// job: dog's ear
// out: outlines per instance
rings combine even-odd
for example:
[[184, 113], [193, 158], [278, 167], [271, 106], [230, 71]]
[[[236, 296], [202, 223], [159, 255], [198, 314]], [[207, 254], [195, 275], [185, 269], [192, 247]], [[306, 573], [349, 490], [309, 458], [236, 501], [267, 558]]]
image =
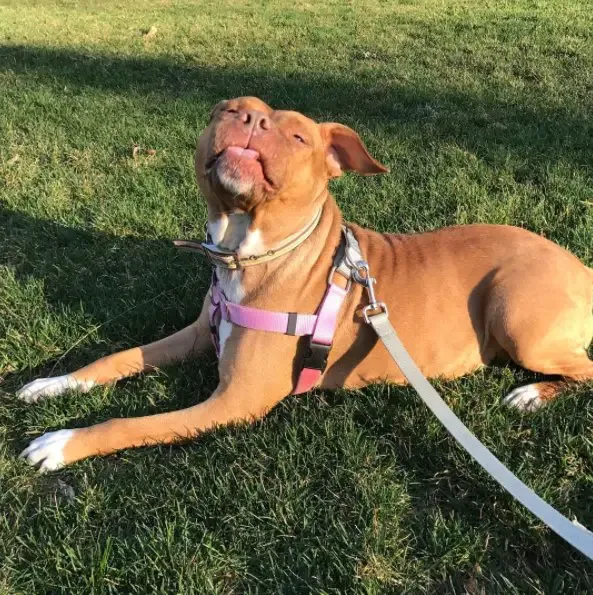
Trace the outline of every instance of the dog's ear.
[[330, 177], [338, 177], [345, 171], [354, 171], [363, 175], [371, 175], [389, 172], [388, 168], [373, 158], [356, 132], [347, 126], [336, 123], [321, 123], [320, 127], [322, 136], [326, 143], [326, 161]]
[[213, 107], [209, 115], [209, 121], [211, 121], [216, 113], [227, 104], [228, 104], [228, 100], [221, 100]]

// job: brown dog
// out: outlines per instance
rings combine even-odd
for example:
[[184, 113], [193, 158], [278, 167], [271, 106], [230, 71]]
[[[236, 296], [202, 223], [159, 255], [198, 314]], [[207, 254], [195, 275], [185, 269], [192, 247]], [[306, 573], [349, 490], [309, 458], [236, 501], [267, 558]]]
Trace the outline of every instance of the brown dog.
[[[377, 281], [377, 294], [389, 307], [395, 329], [426, 376], [452, 378], [467, 374], [503, 355], [534, 371], [564, 377], [515, 389], [506, 401], [529, 410], [556, 396], [567, 382], [593, 378], [593, 365], [585, 352], [593, 334], [593, 272], [564, 249], [530, 232], [507, 226], [474, 225], [453, 227], [418, 235], [383, 235], [352, 225], [352, 229]], [[342, 214], [328, 190], [328, 180], [350, 170], [364, 175], [385, 172], [386, 168], [372, 158], [354, 131], [340, 124], [317, 123], [296, 112], [273, 110], [257, 98], [241, 98], [218, 103], [199, 141], [195, 164], [198, 184], [208, 203], [208, 226], [212, 244], [234, 251], [242, 259], [266, 254], [295, 237], [322, 213], [311, 234], [291, 252], [247, 268], [216, 270], [221, 288], [230, 302], [284, 312], [315, 313], [324, 295], [335, 252], [341, 240]], [[220, 324], [219, 386], [209, 399], [185, 410], [139, 418], [115, 419], [87, 428], [50, 432], [34, 440], [24, 452], [29, 462], [47, 471], [92, 455], [111, 453], [120, 449], [190, 438], [214, 426], [261, 417], [294, 389], [305, 344], [298, 337], [243, 328], [224, 320]], [[106, 357], [67, 376], [36, 380], [19, 391], [19, 397], [29, 402], [73, 388], [80, 391], [203, 353], [211, 348], [207, 298], [197, 322], [161, 341]], [[402, 374], [359, 314], [367, 299], [360, 285], [353, 284], [341, 308], [328, 365], [319, 384], [322, 388], [359, 387], [375, 381], [404, 382]], [[260, 373], [263, 361], [270, 373]]]

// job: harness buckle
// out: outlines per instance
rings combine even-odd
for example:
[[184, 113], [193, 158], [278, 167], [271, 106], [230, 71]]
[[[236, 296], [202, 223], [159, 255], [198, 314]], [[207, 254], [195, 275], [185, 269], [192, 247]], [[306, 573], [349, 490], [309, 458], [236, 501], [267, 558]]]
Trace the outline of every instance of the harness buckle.
[[331, 345], [326, 345], [321, 343], [313, 342], [311, 337], [309, 339], [308, 350], [305, 355], [303, 361], [303, 368], [307, 368], [321, 371], [322, 372], [326, 369], [329, 355], [331, 349]]

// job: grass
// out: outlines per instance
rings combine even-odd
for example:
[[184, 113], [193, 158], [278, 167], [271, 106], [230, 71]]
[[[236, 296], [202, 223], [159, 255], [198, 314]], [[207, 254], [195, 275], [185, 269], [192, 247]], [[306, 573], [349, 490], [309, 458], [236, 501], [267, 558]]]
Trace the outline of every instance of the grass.
[[[13, 391], [35, 376], [64, 373], [105, 353], [161, 337], [195, 318], [208, 281], [207, 263], [172, 249], [171, 237], [200, 236], [206, 213], [192, 178], [193, 145], [212, 105], [224, 97], [255, 93], [274, 105], [354, 126], [392, 173], [376, 179], [341, 178], [332, 187], [348, 219], [385, 231], [410, 232], [475, 221], [517, 224], [548, 236], [593, 265], [593, 73], [592, 4], [575, 0], [495, 2], [473, 0], [276, 2], [88, 1], [40, 2], [0, 0], [0, 376], [0, 593], [302, 593], [582, 593], [593, 591], [593, 566], [533, 518], [475, 466], [409, 389], [377, 385], [362, 391], [289, 398], [256, 426], [221, 429], [183, 447], [142, 449], [84, 462], [42, 478], [15, 457], [29, 439], [48, 429], [86, 425], [115, 416], [138, 415], [179, 408], [207, 397], [216, 384], [215, 361], [190, 363], [116, 385], [29, 406], [16, 401]], [[532, 376], [503, 366], [438, 387], [460, 417], [513, 471], [562, 512], [593, 528], [593, 404], [588, 386], [579, 388], [544, 411], [524, 416], [500, 406], [501, 395]], [[157, 153], [132, 158], [133, 143]]]

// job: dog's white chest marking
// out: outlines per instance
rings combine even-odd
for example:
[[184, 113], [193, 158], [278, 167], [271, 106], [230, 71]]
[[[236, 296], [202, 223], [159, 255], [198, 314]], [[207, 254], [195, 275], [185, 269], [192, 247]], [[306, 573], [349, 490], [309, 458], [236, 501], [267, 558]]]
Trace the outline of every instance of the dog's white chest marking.
[[[218, 268], [217, 272], [220, 288], [228, 300], [233, 303], [240, 304], [245, 296], [242, 280], [243, 272], [239, 270], [228, 270]], [[221, 319], [218, 331], [219, 336], [220, 356], [223, 354], [225, 344], [229, 337], [233, 327], [233, 323]]]
[[[208, 229], [212, 242], [222, 248], [237, 251], [241, 257], [248, 257], [252, 255], [262, 254], [265, 250], [262, 235], [259, 229], [250, 229], [251, 219], [249, 214], [241, 212], [227, 214], [221, 214], [214, 220], [208, 222]], [[228, 270], [217, 266], [217, 275], [221, 289], [228, 300], [233, 303], [240, 304], [246, 295], [243, 284], [243, 270]], [[220, 356], [223, 352], [225, 344], [232, 331], [232, 323], [222, 320], [219, 327]]]
[[220, 214], [213, 220], [208, 222], [208, 230], [212, 243], [221, 248], [229, 250], [237, 251], [241, 257], [246, 257], [263, 253], [265, 249], [264, 246], [261, 232], [258, 228], [250, 229], [251, 221], [251, 216], [241, 211], [237, 211], [229, 214]]

